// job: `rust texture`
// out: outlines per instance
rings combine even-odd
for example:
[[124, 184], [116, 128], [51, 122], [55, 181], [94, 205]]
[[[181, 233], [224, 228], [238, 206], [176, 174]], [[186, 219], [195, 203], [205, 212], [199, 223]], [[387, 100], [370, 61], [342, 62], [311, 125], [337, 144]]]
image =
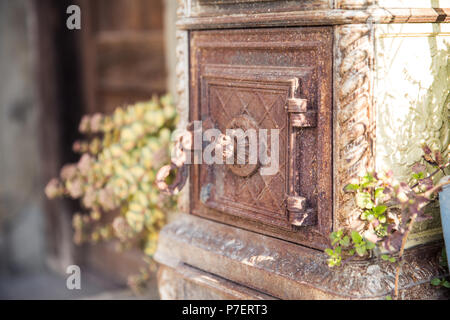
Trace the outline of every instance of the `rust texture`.
[[373, 91], [372, 86], [373, 41], [371, 37], [371, 27], [367, 25], [348, 25], [335, 28], [335, 71], [334, 82], [335, 86], [334, 97], [335, 108], [334, 131], [334, 173], [335, 202], [334, 207], [336, 229], [345, 228], [357, 230], [360, 225], [359, 212], [354, 202], [354, 195], [344, 192], [344, 186], [354, 178], [374, 169], [374, 147], [375, 121], [372, 98]]
[[[247, 128], [267, 129], [267, 144], [271, 143], [271, 129], [279, 129], [279, 171], [272, 175], [262, 175], [257, 165], [247, 163], [239, 165], [194, 165], [191, 169], [191, 213], [198, 215], [314, 247], [323, 248], [327, 245], [332, 223], [332, 161], [331, 157], [332, 115], [332, 28], [257, 29], [214, 31], [200, 31], [191, 33], [190, 121], [199, 120], [210, 123], [223, 133], [229, 128]], [[286, 199], [290, 196], [300, 196], [306, 199], [304, 208], [300, 210], [287, 210]], [[269, 154], [273, 151], [268, 144]]]

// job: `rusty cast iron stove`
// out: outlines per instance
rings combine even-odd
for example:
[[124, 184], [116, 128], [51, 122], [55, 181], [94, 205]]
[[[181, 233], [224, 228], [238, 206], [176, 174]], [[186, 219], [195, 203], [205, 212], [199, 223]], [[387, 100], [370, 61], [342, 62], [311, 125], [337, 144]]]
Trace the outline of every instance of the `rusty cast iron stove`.
[[[194, 164], [191, 168], [191, 213], [200, 216], [264, 234], [317, 248], [325, 248], [332, 225], [332, 33], [331, 27], [310, 27], [306, 28], [256, 29], [214, 31], [195, 31], [191, 33], [190, 121], [202, 120], [203, 130], [214, 128], [224, 132], [228, 129], [253, 129], [257, 132], [264, 128], [267, 135], [266, 144], [261, 143], [269, 157], [278, 152], [278, 170], [272, 174], [264, 174], [262, 170], [269, 168], [270, 164], [263, 165], [260, 158], [256, 163], [248, 161], [248, 142], [244, 162], [229, 164]], [[274, 129], [278, 129], [279, 148], [272, 148]]]

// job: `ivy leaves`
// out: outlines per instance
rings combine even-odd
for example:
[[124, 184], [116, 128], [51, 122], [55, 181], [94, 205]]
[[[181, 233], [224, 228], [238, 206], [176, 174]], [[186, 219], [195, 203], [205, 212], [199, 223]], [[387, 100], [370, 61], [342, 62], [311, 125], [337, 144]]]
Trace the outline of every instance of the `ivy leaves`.
[[343, 230], [339, 230], [339, 231], [331, 233], [330, 237], [332, 241], [332, 245], [341, 245], [347, 247], [349, 244], [350, 243], [349, 238], [348, 236], [344, 236], [343, 234]]
[[368, 192], [358, 192], [356, 195], [356, 203], [358, 207], [366, 209], [370, 209], [373, 208], [374, 205], [372, 201], [371, 196]]
[[335, 250], [328, 248], [325, 251], [325, 252], [329, 257], [327, 261], [328, 265], [331, 267], [336, 266], [340, 266], [342, 261], [342, 248], [339, 246], [334, 249]]
[[373, 208], [369, 210], [365, 210], [361, 215], [361, 219], [364, 220], [372, 221], [372, 220], [376, 219], [381, 223], [386, 223], [387, 219], [385, 215], [383, 214], [387, 211], [387, 206], [383, 205], [381, 205]]
[[[446, 174], [445, 170], [450, 166], [450, 151], [446, 156], [448, 160], [444, 160], [444, 155], [438, 150], [432, 151], [429, 146], [423, 144], [422, 148], [424, 152], [423, 159], [427, 164], [435, 168], [435, 171], [427, 175], [426, 171], [427, 167], [421, 163], [416, 163], [412, 168], [410, 183], [396, 181], [393, 177], [393, 171], [388, 171], [381, 175], [374, 173], [369, 173], [355, 181], [345, 186], [344, 191], [355, 194], [355, 204], [361, 213], [359, 217], [362, 224], [357, 225], [358, 231], [342, 230], [331, 233], [330, 237], [333, 248], [329, 248], [324, 251], [328, 256], [327, 262], [330, 267], [339, 266], [355, 256], [362, 257], [370, 253], [377, 245], [383, 250], [390, 252], [399, 251], [398, 258], [384, 252], [380, 257], [383, 262], [398, 263], [395, 276], [394, 299], [398, 298], [398, 281], [401, 268], [401, 263], [407, 238], [415, 222], [431, 218], [425, 214], [425, 207], [443, 185], [434, 185], [432, 177], [439, 172]], [[450, 288], [450, 282], [444, 278], [435, 278], [431, 281], [432, 285]], [[385, 299], [392, 300], [390, 295]]]
[[396, 262], [396, 258], [394, 257], [392, 257], [386, 254], [382, 254], [384, 255], [381, 255], [381, 259], [385, 261], [388, 261], [392, 263]]
[[[370, 252], [378, 244], [388, 251], [396, 251], [400, 250], [413, 222], [420, 221], [430, 218], [425, 214], [425, 207], [431, 200], [431, 192], [435, 190], [431, 176], [427, 176], [425, 172], [427, 167], [423, 164], [417, 162], [412, 168], [410, 184], [396, 181], [393, 177], [393, 173], [389, 171], [381, 175], [374, 173], [368, 173], [344, 187], [344, 192], [355, 193], [355, 204], [360, 212], [359, 219], [363, 222], [362, 229], [350, 231], [339, 230], [330, 235], [333, 248], [326, 251], [330, 258], [328, 262], [330, 266], [340, 265], [344, 261], [355, 255], [362, 257]], [[423, 146], [425, 161], [441, 170], [447, 168], [449, 164], [445, 164], [443, 155], [438, 151], [433, 151], [427, 146]], [[380, 259], [389, 262], [396, 262], [396, 258], [383, 254]]]
[[[359, 233], [355, 231], [352, 231], [351, 235], [354, 246], [354, 248], [357, 254], [362, 257], [363, 256], [370, 250], [372, 250], [375, 246], [375, 244], [369, 241], [365, 241]], [[352, 253], [351, 249], [349, 253]]]
[[443, 277], [442, 279], [438, 278], [434, 278], [431, 280], [431, 284], [434, 286], [441, 286], [446, 288], [450, 288], [450, 282], [446, 280]]
[[349, 235], [345, 235], [343, 230], [339, 230], [339, 231], [331, 233], [330, 237], [333, 249], [328, 248], [324, 251], [329, 257], [327, 262], [330, 267], [336, 266], [340, 266], [344, 255], [348, 259], [355, 255], [355, 254], [362, 257], [367, 254], [375, 247], [374, 243], [366, 240], [356, 231], [351, 232], [350, 237]]
[[[450, 288], [450, 281], [449, 281], [444, 277], [440, 278], [436, 277], [437, 278], [434, 278], [430, 281], [431, 285], [438, 287], [441, 287]], [[447, 257], [445, 247], [441, 249], [443, 250], [442, 251], [441, 256], [439, 260], [439, 264], [442, 268], [448, 272], [448, 268]]]

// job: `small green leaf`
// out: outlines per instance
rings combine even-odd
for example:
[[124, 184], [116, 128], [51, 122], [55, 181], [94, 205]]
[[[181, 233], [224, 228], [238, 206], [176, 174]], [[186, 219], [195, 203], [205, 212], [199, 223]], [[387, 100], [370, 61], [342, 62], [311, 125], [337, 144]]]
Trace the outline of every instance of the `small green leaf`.
[[388, 300], [392, 300], [392, 297], [389, 295], [385, 297], [387, 301]]
[[390, 259], [389, 257], [389, 261], [392, 263], [396, 262], [396, 258], [395, 257], [391, 257]]
[[370, 209], [374, 206], [373, 205], [370, 194], [367, 192], [358, 192], [356, 195], [356, 202], [357, 206], [363, 209], [365, 208]]
[[431, 280], [431, 284], [435, 286], [439, 286], [441, 284], [441, 280], [438, 278], [434, 278]]
[[444, 287], [449, 288], [450, 288], [450, 282], [448, 281], [444, 281], [442, 284]]
[[375, 189], [375, 193], [374, 194], [375, 198], [380, 198], [384, 196], [383, 191], [384, 193], [385, 188], [384, 187], [380, 187]]
[[373, 212], [374, 212], [376, 216], [383, 214], [387, 209], [387, 206], [383, 205], [378, 205], [380, 206], [377, 206], [373, 208]]
[[332, 249], [328, 248], [326, 250], [325, 248], [325, 253], [329, 255], [330, 256], [332, 256], [334, 252], [333, 251]]
[[368, 214], [369, 216], [369, 211], [365, 210], [367, 211], [364, 211], [361, 215], [361, 219], [363, 220], [367, 220]]
[[350, 249], [348, 252], [349, 255], [353, 256], [355, 253], [355, 249]]
[[366, 247], [362, 246], [361, 247], [357, 247], [356, 250], [357, 254], [360, 256], [364, 256], [367, 250], [366, 251]]
[[344, 190], [350, 192], [348, 191], [353, 191], [358, 190], [360, 186], [356, 184], [347, 184], [344, 188]]
[[350, 240], [348, 236], [345, 236], [340, 242], [341, 245], [345, 247], [346, 247], [350, 244]]
[[362, 188], [367, 188], [373, 186], [375, 179], [372, 175], [368, 173], [367, 175], [362, 178], [361, 185]]
[[389, 256], [385, 254], [384, 253], [381, 257], [381, 259], [385, 261], [389, 260]]
[[352, 240], [355, 244], [359, 244], [362, 240], [362, 238], [360, 234], [356, 231], [352, 231], [351, 236]]
[[374, 248], [375, 246], [376, 245], [372, 242], [368, 241], [366, 243], [366, 248], [370, 250]]

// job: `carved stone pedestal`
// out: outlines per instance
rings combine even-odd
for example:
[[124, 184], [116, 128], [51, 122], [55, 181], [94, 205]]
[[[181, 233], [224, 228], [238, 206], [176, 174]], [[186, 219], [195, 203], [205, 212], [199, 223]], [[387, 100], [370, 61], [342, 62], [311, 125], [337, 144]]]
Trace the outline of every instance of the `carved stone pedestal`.
[[[262, 164], [236, 166], [199, 163], [190, 166], [189, 180], [180, 197], [178, 215], [162, 231], [155, 259], [160, 263], [159, 288], [162, 299], [384, 299], [394, 288], [395, 266], [375, 258], [352, 261], [339, 268], [329, 269], [323, 249], [329, 246], [329, 232], [345, 228], [355, 229], [360, 222], [352, 194], [345, 194], [342, 188], [354, 178], [370, 170], [392, 168], [399, 179], [404, 179], [411, 164], [420, 159], [420, 143], [425, 141], [442, 150], [446, 149], [450, 140], [448, 91], [450, 87], [447, 58], [450, 46], [448, 9], [423, 6], [422, 1], [346, 0], [329, 1], [325, 0], [298, 1], [280, 0], [193, 0], [180, 2], [177, 38], [178, 107], [181, 117], [180, 128], [185, 128], [189, 121], [201, 121], [206, 128], [224, 129], [233, 128], [280, 129], [279, 171], [268, 176], [261, 173]], [[400, 297], [406, 299], [445, 299], [445, 291], [430, 286], [430, 280], [441, 273], [438, 262], [442, 246], [439, 218], [416, 227], [410, 238], [400, 279]]]
[[[174, 222], [165, 228], [161, 235], [159, 249], [156, 258], [162, 265], [159, 271], [159, 288], [161, 297], [168, 299], [382, 299], [391, 294], [394, 284], [395, 266], [391, 263], [373, 259], [350, 262], [341, 268], [330, 269], [326, 262], [326, 256], [322, 252], [251, 232], [186, 215], [182, 215]], [[442, 243], [438, 242], [408, 250], [400, 279], [400, 298], [405, 299], [432, 299], [445, 298], [445, 290], [432, 288], [430, 280], [439, 268], [438, 259], [441, 253]]]

